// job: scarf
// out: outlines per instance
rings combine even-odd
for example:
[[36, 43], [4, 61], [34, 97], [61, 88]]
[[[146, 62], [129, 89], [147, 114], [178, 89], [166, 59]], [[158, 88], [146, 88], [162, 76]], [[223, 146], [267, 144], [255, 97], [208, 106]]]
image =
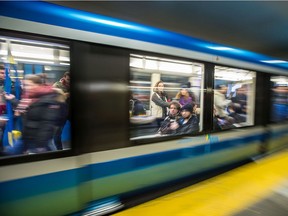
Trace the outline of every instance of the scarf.
[[42, 86], [37, 87], [31, 91], [28, 92], [26, 91], [23, 93], [22, 98], [17, 106], [15, 110], [15, 115], [17, 116], [21, 116], [19, 115], [24, 114], [31, 105], [36, 102], [43, 96], [48, 95], [54, 92], [54, 91], [51, 86], [44, 86], [40, 85]]

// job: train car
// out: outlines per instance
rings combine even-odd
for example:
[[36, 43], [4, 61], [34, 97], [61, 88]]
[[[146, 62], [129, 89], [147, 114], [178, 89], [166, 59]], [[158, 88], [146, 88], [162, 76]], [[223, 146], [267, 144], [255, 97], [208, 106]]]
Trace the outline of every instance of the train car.
[[[142, 194], [151, 192], [219, 168], [253, 159], [286, 147], [288, 134], [287, 119], [287, 75], [288, 63], [259, 54], [198, 39], [148, 26], [64, 7], [51, 3], [34, 1], [30, 2], [12, 2], [0, 2], [0, 63], [4, 65], [6, 75], [5, 80], [19, 81], [23, 83], [27, 74], [44, 74], [46, 85], [51, 85], [61, 78], [69, 70], [71, 78], [69, 101], [70, 116], [62, 130], [62, 148], [37, 153], [18, 149], [25, 132], [14, 125], [10, 132], [6, 132], [7, 124], [17, 120], [13, 113], [9, 115], [3, 130], [0, 163], [0, 211], [2, 216], [35, 215], [104, 215], [125, 208], [127, 200], [135, 200]], [[177, 118], [163, 124], [172, 114], [171, 104], [179, 104]], [[193, 118], [193, 129], [184, 129]], [[10, 134], [10, 140], [4, 140], [5, 133]]]

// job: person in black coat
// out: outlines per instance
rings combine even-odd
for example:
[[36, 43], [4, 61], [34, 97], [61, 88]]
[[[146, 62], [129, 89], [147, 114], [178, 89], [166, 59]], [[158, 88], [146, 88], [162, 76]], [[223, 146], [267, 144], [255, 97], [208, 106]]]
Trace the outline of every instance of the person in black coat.
[[20, 116], [21, 114], [23, 124], [22, 133], [22, 139], [25, 153], [40, 153], [49, 151], [56, 150], [53, 140], [53, 138], [55, 131], [66, 115], [63, 116], [63, 109], [62, 102], [58, 99], [60, 94], [50, 86], [42, 84], [42, 80], [40, 76], [34, 75], [26, 75], [24, 81], [24, 93], [21, 100], [17, 101], [11, 94], [5, 97], [10, 100], [14, 104], [15, 110], [15, 115]]
[[197, 116], [194, 111], [194, 110], [196, 107], [196, 105], [194, 104], [186, 104], [180, 109], [181, 113], [181, 117], [178, 122], [179, 126], [176, 130], [176, 134], [178, 135], [182, 135], [186, 134], [189, 135], [194, 134], [199, 132], [199, 120]]

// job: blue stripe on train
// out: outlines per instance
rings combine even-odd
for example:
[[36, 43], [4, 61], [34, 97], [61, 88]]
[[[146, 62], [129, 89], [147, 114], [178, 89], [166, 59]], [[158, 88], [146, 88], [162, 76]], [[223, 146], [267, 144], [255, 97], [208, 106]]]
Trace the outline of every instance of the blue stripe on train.
[[272, 58], [252, 52], [231, 47], [225, 50], [213, 49], [213, 47], [223, 47], [223, 45], [213, 43], [179, 34], [143, 25], [99, 15], [73, 9], [67, 8], [49, 3], [36, 1], [26, 2], [12, 2], [6, 1], [4, 2], [0, 2], [0, 15], [43, 23], [91, 32], [115, 36], [149, 42], [196, 51], [207, 53], [220, 56], [242, 60], [272, 67], [287, 69], [288, 65], [284, 64], [268, 64], [262, 61], [265, 60], [272, 60]]
[[264, 134], [236, 139], [209, 144], [197, 145], [197, 146], [150, 154], [121, 159], [107, 162], [92, 164], [85, 167], [52, 173], [4, 182], [0, 183], [0, 193], [6, 196], [0, 196], [0, 203], [7, 202], [23, 198], [50, 192], [74, 187], [83, 182], [118, 174], [130, 172], [141, 169], [150, 167], [164, 163], [183, 159], [189, 157], [198, 156], [206, 154], [205, 149], [207, 145], [210, 145], [211, 153], [231, 148], [240, 145], [248, 145], [253, 142], [263, 139]]
[[38, 195], [67, 188], [76, 186], [79, 184], [79, 180], [80, 172], [85, 170], [79, 169], [70, 170], [52, 173], [42, 175], [34, 176], [26, 178], [14, 180], [6, 182], [0, 183], [0, 203], [9, 202], [15, 200]]

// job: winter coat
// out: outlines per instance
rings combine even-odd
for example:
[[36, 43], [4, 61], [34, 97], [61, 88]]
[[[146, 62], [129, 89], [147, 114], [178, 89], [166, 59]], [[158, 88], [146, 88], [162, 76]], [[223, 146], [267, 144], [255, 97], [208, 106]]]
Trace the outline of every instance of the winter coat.
[[226, 100], [225, 95], [220, 92], [216, 91], [214, 93], [214, 103], [216, 111], [216, 115], [220, 117], [224, 117], [227, 116], [227, 112], [225, 111], [229, 103], [231, 103], [231, 100]]
[[47, 94], [40, 97], [27, 108], [26, 112], [22, 114], [22, 139], [24, 144], [27, 149], [40, 148], [44, 148], [48, 149], [48, 144], [53, 138], [56, 129], [61, 123], [66, 116], [67, 115], [66, 110], [65, 103], [58, 101], [57, 98], [60, 95], [54, 91], [53, 93]]
[[180, 114], [178, 114], [175, 116], [168, 115], [161, 123], [161, 127], [159, 128], [158, 133], [163, 134], [175, 134], [176, 132], [176, 130], [172, 130], [170, 127], [171, 123], [175, 122], [179, 123], [178, 122], [180, 118]]
[[177, 135], [181, 135], [185, 134], [189, 135], [194, 134], [198, 132], [199, 132], [199, 120], [197, 116], [198, 115], [193, 114], [192, 115], [188, 121], [189, 122], [184, 123], [184, 118], [182, 118], [178, 121], [179, 125], [179, 128], [177, 128], [176, 133]]
[[170, 103], [166, 101], [168, 101], [166, 94], [161, 95], [161, 96], [156, 92], [152, 95], [151, 102], [151, 112], [152, 116], [154, 116], [158, 118], [165, 118], [165, 116], [167, 116], [168, 107]]

